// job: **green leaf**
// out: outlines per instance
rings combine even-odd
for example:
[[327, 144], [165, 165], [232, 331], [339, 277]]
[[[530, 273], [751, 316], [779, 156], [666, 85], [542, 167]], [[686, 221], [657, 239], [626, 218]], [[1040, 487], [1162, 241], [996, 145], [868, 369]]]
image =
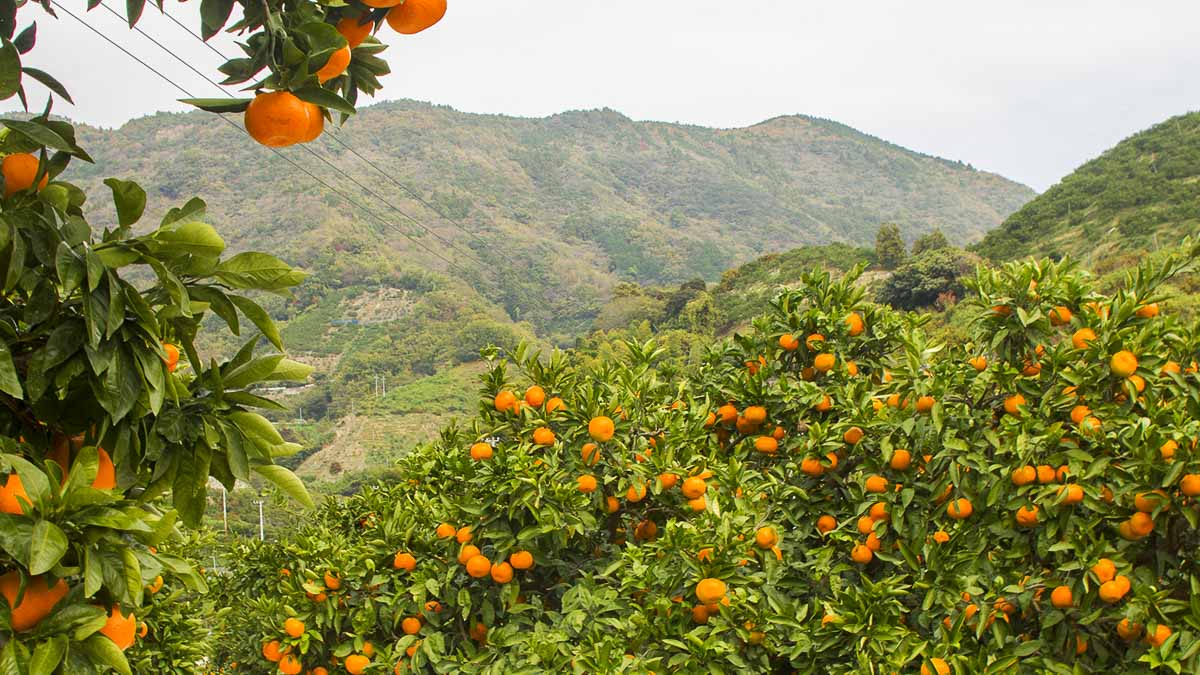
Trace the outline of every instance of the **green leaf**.
[[69, 103], [75, 103], [63, 85], [55, 78], [46, 72], [36, 68], [26, 66], [22, 68], [24, 74], [29, 76], [43, 85], [62, 98]]
[[143, 215], [146, 204], [146, 194], [143, 188], [135, 182], [122, 180], [115, 178], [104, 179], [104, 184], [111, 188], [113, 195], [114, 202], [117, 212], [119, 225], [123, 227], [136, 223]]
[[262, 381], [269, 377], [276, 369], [278, 364], [283, 360], [283, 356], [277, 354], [255, 359], [223, 375], [224, 389], [236, 389], [243, 388]]
[[29, 666], [29, 675], [51, 675], [65, 656], [69, 641], [66, 635], [58, 634], [38, 644], [33, 651]]
[[36, 121], [5, 119], [0, 122], [14, 132], [24, 136], [35, 144], [64, 152], [81, 158], [90, 161], [86, 154], [72, 142], [68, 140], [51, 128], [49, 124]]
[[21, 62], [17, 47], [10, 41], [5, 38], [0, 40], [0, 99], [9, 99], [18, 92], [21, 86]]
[[236, 255], [218, 265], [215, 275], [221, 282], [235, 288], [269, 290], [281, 290], [295, 286], [302, 282], [307, 275], [293, 268], [274, 256], [265, 253], [245, 252]]
[[231, 294], [230, 299], [238, 308], [246, 318], [250, 319], [268, 340], [279, 350], [283, 351], [283, 343], [277, 327], [265, 310], [251, 299]]
[[79, 646], [94, 662], [105, 665], [114, 670], [121, 675], [133, 675], [130, 666], [123, 652], [112, 640], [105, 636], [97, 634], [91, 636]]
[[290, 497], [308, 508], [315, 508], [314, 503], [303, 483], [293, 472], [286, 468], [278, 465], [260, 465], [252, 468]]
[[193, 106], [205, 111], [219, 114], [230, 113], [242, 113], [247, 109], [252, 99], [238, 99], [222, 98], [218, 99], [192, 98], [178, 99], [182, 103]]
[[86, 273], [86, 269], [83, 262], [66, 242], [59, 242], [56, 254], [56, 269], [61, 285], [61, 294], [67, 297], [82, 284]]
[[0, 340], [0, 390], [18, 400], [23, 399], [24, 393], [14, 365], [10, 351], [6, 342]]
[[234, 0], [202, 0], [200, 8], [201, 22], [201, 34], [204, 40], [208, 40], [222, 30], [228, 21], [234, 4]]
[[28, 565], [29, 542], [33, 532], [33, 523], [29, 517], [4, 513], [0, 513], [0, 547], [17, 561], [24, 565]]
[[211, 225], [197, 221], [174, 223], [163, 227], [154, 233], [153, 239], [167, 246], [169, 251], [173, 253], [186, 253], [196, 255], [214, 257], [219, 256], [225, 249], [225, 242]]
[[280, 361], [273, 372], [263, 380], [302, 382], [307, 380], [314, 370], [312, 366], [285, 358]]
[[283, 444], [285, 440], [271, 422], [261, 415], [247, 411], [239, 411], [228, 414], [229, 419], [248, 437], [267, 446], [275, 446]]
[[224, 321], [234, 335], [240, 335], [240, 328], [236, 308], [225, 293], [219, 289], [211, 286], [190, 285], [187, 288], [189, 295], [193, 300], [208, 303], [213, 312]]
[[34, 526], [30, 543], [29, 568], [30, 575], [38, 575], [47, 572], [53, 568], [66, 553], [68, 546], [68, 541], [66, 535], [57, 525], [46, 520], [39, 520]]
[[306, 86], [291, 92], [302, 100], [312, 103], [327, 109], [349, 114], [355, 114], [355, 107], [345, 99], [332, 91], [316, 86]]

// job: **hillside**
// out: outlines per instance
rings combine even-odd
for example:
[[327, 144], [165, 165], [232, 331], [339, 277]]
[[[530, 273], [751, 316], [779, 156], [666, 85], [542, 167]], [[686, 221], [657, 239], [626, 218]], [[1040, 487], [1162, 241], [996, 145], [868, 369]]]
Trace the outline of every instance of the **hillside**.
[[[800, 116], [780, 117], [746, 128], [725, 130], [633, 120], [611, 110], [565, 113], [539, 119], [469, 114], [427, 104], [403, 100], [366, 107], [340, 134], [360, 154], [413, 189], [454, 223], [414, 201], [392, 182], [326, 138], [312, 147], [339, 168], [334, 171], [301, 148], [287, 148], [283, 154], [369, 205], [388, 225], [366, 216], [213, 116], [205, 113], [161, 114], [135, 120], [115, 130], [82, 129], [81, 139], [104, 169], [72, 168], [71, 178], [91, 190], [110, 174], [145, 184], [157, 210], [197, 193], [208, 201], [213, 219], [235, 248], [265, 248], [315, 273], [306, 288], [316, 291], [365, 284], [387, 284], [414, 273], [435, 270], [465, 282], [516, 320], [530, 320], [539, 331], [570, 335], [588, 325], [616, 282], [670, 283], [698, 277], [715, 280], [724, 270], [762, 255], [808, 244], [870, 244], [880, 221], [897, 221], [910, 239], [938, 225], [955, 240], [974, 241], [1035, 194], [1029, 188], [961, 164], [915, 153], [833, 122]], [[415, 247], [401, 229], [457, 264], [454, 269]], [[432, 228], [453, 250], [390, 209], [385, 201]], [[369, 186], [379, 197], [365, 196], [349, 180]]]
[[1128, 256], [1174, 243], [1200, 228], [1200, 111], [1178, 116], [1128, 138], [1083, 166], [1009, 217], [1002, 226], [990, 232], [975, 248], [982, 255], [995, 261], [1020, 257], [1069, 254], [1101, 267], [1107, 257]]

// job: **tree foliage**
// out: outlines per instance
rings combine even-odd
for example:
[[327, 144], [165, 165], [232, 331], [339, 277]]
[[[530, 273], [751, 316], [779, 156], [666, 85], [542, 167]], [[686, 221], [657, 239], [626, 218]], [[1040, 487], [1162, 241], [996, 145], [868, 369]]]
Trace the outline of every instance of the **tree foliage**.
[[901, 236], [899, 226], [891, 223], [885, 223], [880, 226], [876, 236], [875, 251], [875, 256], [880, 266], [887, 270], [893, 270], [902, 265], [907, 257], [905, 245]]

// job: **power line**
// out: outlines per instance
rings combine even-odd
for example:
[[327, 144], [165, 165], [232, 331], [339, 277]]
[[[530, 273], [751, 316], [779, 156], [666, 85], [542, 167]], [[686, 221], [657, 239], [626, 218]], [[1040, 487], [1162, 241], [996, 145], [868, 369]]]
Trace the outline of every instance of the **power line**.
[[[52, 4], [92, 32], [175, 88], [189, 98], [194, 98], [192, 94], [158, 70], [110, 38], [105, 34], [55, 0], [51, 0]], [[350, 204], [360, 209], [386, 226], [392, 225], [371, 210], [328, 183], [276, 149], [268, 147], [269, 150]], [[418, 240], [400, 228], [395, 228], [404, 236], [409, 239], [420, 249], [443, 261], [451, 268], [466, 276], [466, 271], [435, 251], [425, 246]], [[247, 133], [244, 129], [218, 113], [218, 117], [234, 128], [243, 133]]]
[[[345, 141], [341, 139], [339, 134], [326, 127], [322, 134], [332, 139], [355, 157], [375, 170], [409, 195], [413, 199], [478, 242], [481, 246], [491, 246], [488, 242], [463, 224], [460, 220], [453, 218], [423, 197], [414, 189], [397, 179], [391, 174], [361, 154]], [[224, 54], [192, 29], [165, 11], [164, 7], [159, 7], [160, 13], [177, 26], [200, 42], [212, 52], [227, 62], [230, 58]], [[517, 263], [494, 247], [490, 251], [515, 267]]]
[[[334, 170], [341, 174], [365, 193], [373, 197], [435, 238], [447, 247], [464, 256], [472, 257], [482, 266], [487, 266], [474, 251], [467, 251], [456, 246], [453, 242], [446, 239], [411, 215], [395, 206], [385, 198], [364, 185], [307, 145], [301, 145], [304, 150]], [[210, 78], [139, 27], [134, 25], [133, 29], [190, 70], [215, 87], [229, 98], [236, 98], [221, 85]], [[98, 4], [115, 17], [124, 21], [125, 17], [102, 2]]]

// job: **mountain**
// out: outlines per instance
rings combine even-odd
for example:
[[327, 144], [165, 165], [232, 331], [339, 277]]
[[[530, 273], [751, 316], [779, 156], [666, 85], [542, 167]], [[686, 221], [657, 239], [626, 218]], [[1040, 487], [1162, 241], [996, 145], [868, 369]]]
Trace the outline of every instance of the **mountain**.
[[1032, 256], [1071, 254], [1098, 266], [1106, 259], [1123, 254], [1127, 256], [1174, 243], [1200, 229], [1200, 111], [1172, 118], [1128, 138], [1084, 165], [1010, 216], [999, 228], [988, 233], [975, 250], [993, 261]]
[[[159, 211], [196, 193], [208, 200], [214, 221], [235, 248], [269, 249], [314, 273], [310, 286], [319, 290], [391, 281], [432, 270], [466, 284], [517, 320], [530, 320], [539, 331], [571, 335], [588, 325], [617, 282], [670, 283], [698, 277], [715, 280], [724, 270], [762, 255], [808, 244], [844, 243], [869, 246], [881, 221], [898, 222], [909, 239], [940, 226], [954, 241], [975, 241], [1035, 194], [1029, 188], [963, 164], [916, 153], [827, 120], [799, 116], [779, 117], [747, 128], [723, 129], [632, 120], [611, 110], [569, 112], [539, 119], [462, 113], [443, 106], [401, 100], [367, 107], [336, 134], [368, 162], [331, 140], [282, 150], [285, 160], [250, 142], [240, 131], [207, 113], [163, 113], [135, 120], [113, 130], [82, 128], [81, 141], [97, 159], [97, 167], [73, 167], [70, 179], [92, 189], [107, 175], [142, 181]], [[375, 212], [376, 220], [298, 172], [289, 158]], [[418, 247], [417, 242], [452, 262], [453, 267]], [[433, 236], [392, 207], [429, 227]], [[422, 201], [414, 200], [398, 183], [412, 188]]]

